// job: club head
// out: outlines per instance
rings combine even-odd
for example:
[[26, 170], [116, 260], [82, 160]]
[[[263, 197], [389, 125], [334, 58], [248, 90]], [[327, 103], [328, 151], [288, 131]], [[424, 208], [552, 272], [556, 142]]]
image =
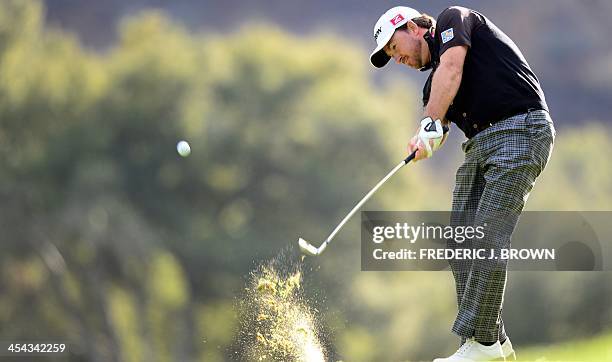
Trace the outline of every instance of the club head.
[[319, 254], [319, 250], [314, 246], [304, 239], [300, 238], [299, 238], [298, 242], [301, 250], [305, 253], [311, 255], [315, 256]]

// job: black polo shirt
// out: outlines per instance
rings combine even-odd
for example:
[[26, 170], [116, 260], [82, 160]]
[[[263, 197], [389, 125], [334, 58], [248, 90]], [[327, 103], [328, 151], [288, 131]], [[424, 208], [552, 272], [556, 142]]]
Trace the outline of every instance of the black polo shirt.
[[432, 77], [435, 71], [436, 61], [445, 51], [454, 46], [464, 45], [468, 47], [463, 69], [461, 84], [455, 97], [447, 112], [446, 118], [456, 124], [470, 138], [491, 124], [514, 115], [526, 112], [530, 109], [539, 109], [548, 110], [543, 92], [538, 80], [515, 43], [486, 17], [476, 11], [462, 7], [453, 6], [444, 10], [438, 17], [434, 37], [434, 67], [425, 86], [423, 100], [427, 104]]

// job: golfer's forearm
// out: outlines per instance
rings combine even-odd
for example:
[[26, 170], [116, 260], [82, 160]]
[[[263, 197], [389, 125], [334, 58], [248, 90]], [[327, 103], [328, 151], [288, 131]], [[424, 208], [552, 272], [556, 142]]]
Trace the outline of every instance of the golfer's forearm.
[[433, 77], [430, 98], [424, 112], [424, 115], [436, 119], [445, 120], [446, 113], [460, 86], [462, 75], [462, 68], [449, 64], [450, 65], [440, 64]]

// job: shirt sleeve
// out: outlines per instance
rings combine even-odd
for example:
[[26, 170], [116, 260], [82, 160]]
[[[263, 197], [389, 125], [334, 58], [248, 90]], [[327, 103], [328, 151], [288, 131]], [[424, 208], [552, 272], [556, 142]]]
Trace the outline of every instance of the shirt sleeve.
[[436, 23], [438, 41], [440, 45], [440, 56], [451, 47], [464, 45], [470, 47], [471, 47], [471, 41], [472, 31], [475, 25], [475, 15], [469, 9], [460, 7], [450, 7], [443, 11], [439, 16]]

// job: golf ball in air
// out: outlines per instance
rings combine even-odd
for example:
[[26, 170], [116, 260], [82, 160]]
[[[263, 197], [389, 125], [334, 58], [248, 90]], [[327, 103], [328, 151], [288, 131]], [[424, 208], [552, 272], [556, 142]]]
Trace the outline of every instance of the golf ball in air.
[[191, 150], [189, 143], [185, 141], [180, 141], [179, 143], [178, 141], [176, 148], [177, 148], [177, 152], [183, 157], [187, 157], [190, 154]]

